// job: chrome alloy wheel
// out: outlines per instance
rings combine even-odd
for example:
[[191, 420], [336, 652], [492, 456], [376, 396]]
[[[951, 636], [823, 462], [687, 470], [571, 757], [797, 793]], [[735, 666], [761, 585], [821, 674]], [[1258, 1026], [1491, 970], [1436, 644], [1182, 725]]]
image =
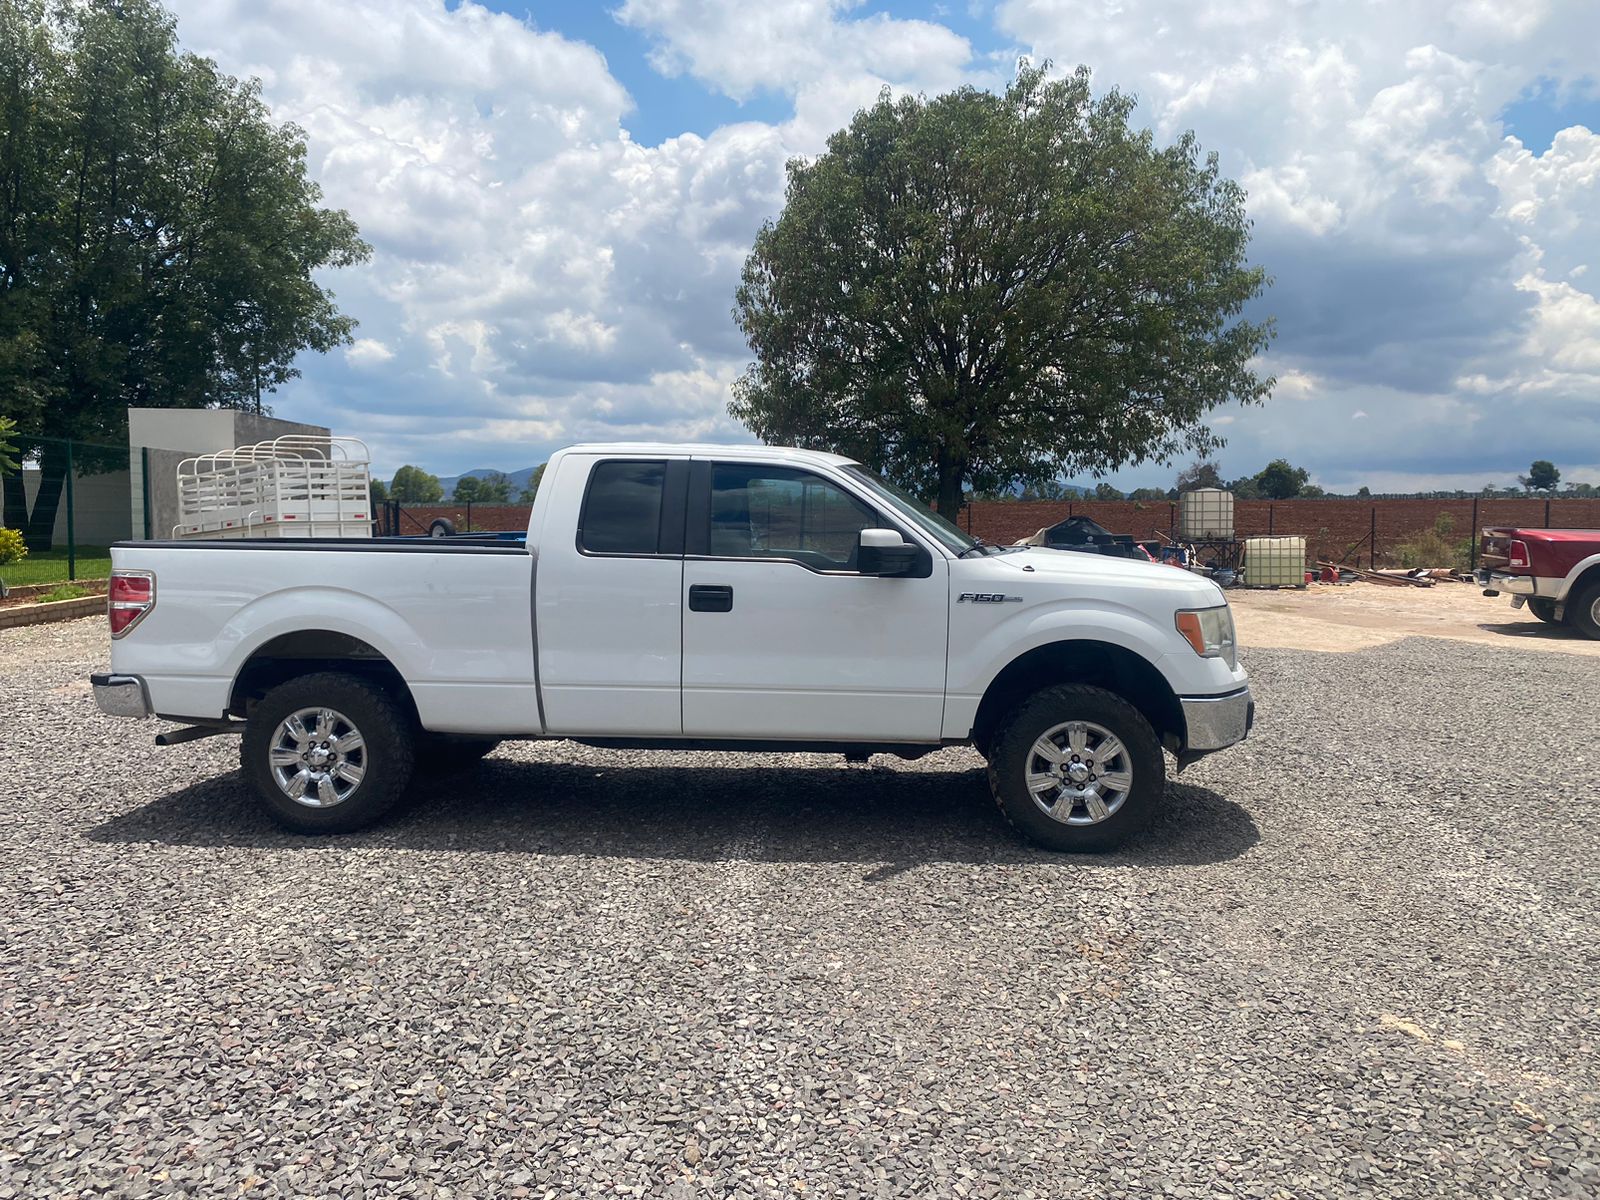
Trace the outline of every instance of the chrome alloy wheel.
[[367, 766], [366, 748], [361, 733], [347, 717], [329, 708], [305, 708], [292, 713], [279, 724], [271, 741], [270, 762], [273, 778], [285, 795], [298, 804], [313, 808], [329, 808], [347, 801], [363, 781]]
[[1132, 760], [1124, 743], [1102, 725], [1074, 720], [1053, 727], [1037, 739], [1029, 751], [1026, 768], [1026, 786], [1038, 808], [1052, 819], [1070, 825], [1091, 825], [1105, 820], [1117, 812], [1127, 799], [1133, 784]]

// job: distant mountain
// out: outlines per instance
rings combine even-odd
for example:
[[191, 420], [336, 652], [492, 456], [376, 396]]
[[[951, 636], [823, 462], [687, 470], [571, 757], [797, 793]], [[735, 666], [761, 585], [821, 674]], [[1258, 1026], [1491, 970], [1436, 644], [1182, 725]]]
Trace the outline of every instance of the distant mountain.
[[[513, 502], [528, 484], [537, 466], [531, 466], [518, 470], [505, 473], [511, 481], [511, 490]], [[454, 487], [458, 480], [467, 476], [482, 478], [493, 473], [492, 468], [476, 468], [456, 476], [440, 477], [440, 483], [447, 498], [452, 495]]]

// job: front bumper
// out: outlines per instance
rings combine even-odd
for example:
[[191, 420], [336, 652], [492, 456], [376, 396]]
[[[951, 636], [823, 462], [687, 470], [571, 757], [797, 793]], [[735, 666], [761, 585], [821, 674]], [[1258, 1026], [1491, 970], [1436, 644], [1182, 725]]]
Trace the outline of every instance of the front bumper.
[[102, 712], [112, 716], [139, 719], [147, 718], [153, 715], [144, 681], [139, 676], [107, 674], [95, 674], [89, 677], [96, 703]]
[[1253, 725], [1254, 705], [1250, 690], [1247, 686], [1237, 691], [1219, 696], [1179, 697], [1186, 725], [1185, 753], [1191, 755], [1219, 750], [1244, 740]]
[[1537, 594], [1535, 577], [1528, 575], [1513, 575], [1491, 571], [1485, 568], [1478, 571], [1478, 581], [1487, 591], [1508, 593], [1512, 595], [1533, 596]]

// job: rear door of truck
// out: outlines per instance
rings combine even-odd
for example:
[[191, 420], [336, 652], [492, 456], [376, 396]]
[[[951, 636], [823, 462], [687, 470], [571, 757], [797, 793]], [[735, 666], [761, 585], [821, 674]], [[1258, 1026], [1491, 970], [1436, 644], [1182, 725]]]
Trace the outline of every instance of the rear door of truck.
[[681, 734], [682, 609], [684, 521], [689, 459], [652, 454], [568, 454], [560, 459], [556, 477], [543, 480], [540, 491], [552, 499], [535, 552], [534, 631], [544, 723], [550, 732], [592, 735], [675, 736]]

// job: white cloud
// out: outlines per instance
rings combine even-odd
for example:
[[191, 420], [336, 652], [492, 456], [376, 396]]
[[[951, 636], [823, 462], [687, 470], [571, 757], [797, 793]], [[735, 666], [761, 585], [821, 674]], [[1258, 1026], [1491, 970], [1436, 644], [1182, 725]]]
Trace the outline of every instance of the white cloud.
[[361, 337], [354, 340], [353, 344], [346, 349], [345, 358], [351, 365], [359, 367], [379, 365], [393, 358], [395, 354], [381, 341], [374, 338]]
[[808, 0], [753, 3], [748, 0], [626, 0], [616, 12], [617, 19], [656, 38], [652, 61], [665, 75], [690, 74], [739, 100], [763, 89], [793, 94], [825, 81], [866, 77], [940, 89], [959, 82], [973, 51], [966, 39], [937, 23], [893, 18], [883, 13], [851, 17], [858, 0]]

